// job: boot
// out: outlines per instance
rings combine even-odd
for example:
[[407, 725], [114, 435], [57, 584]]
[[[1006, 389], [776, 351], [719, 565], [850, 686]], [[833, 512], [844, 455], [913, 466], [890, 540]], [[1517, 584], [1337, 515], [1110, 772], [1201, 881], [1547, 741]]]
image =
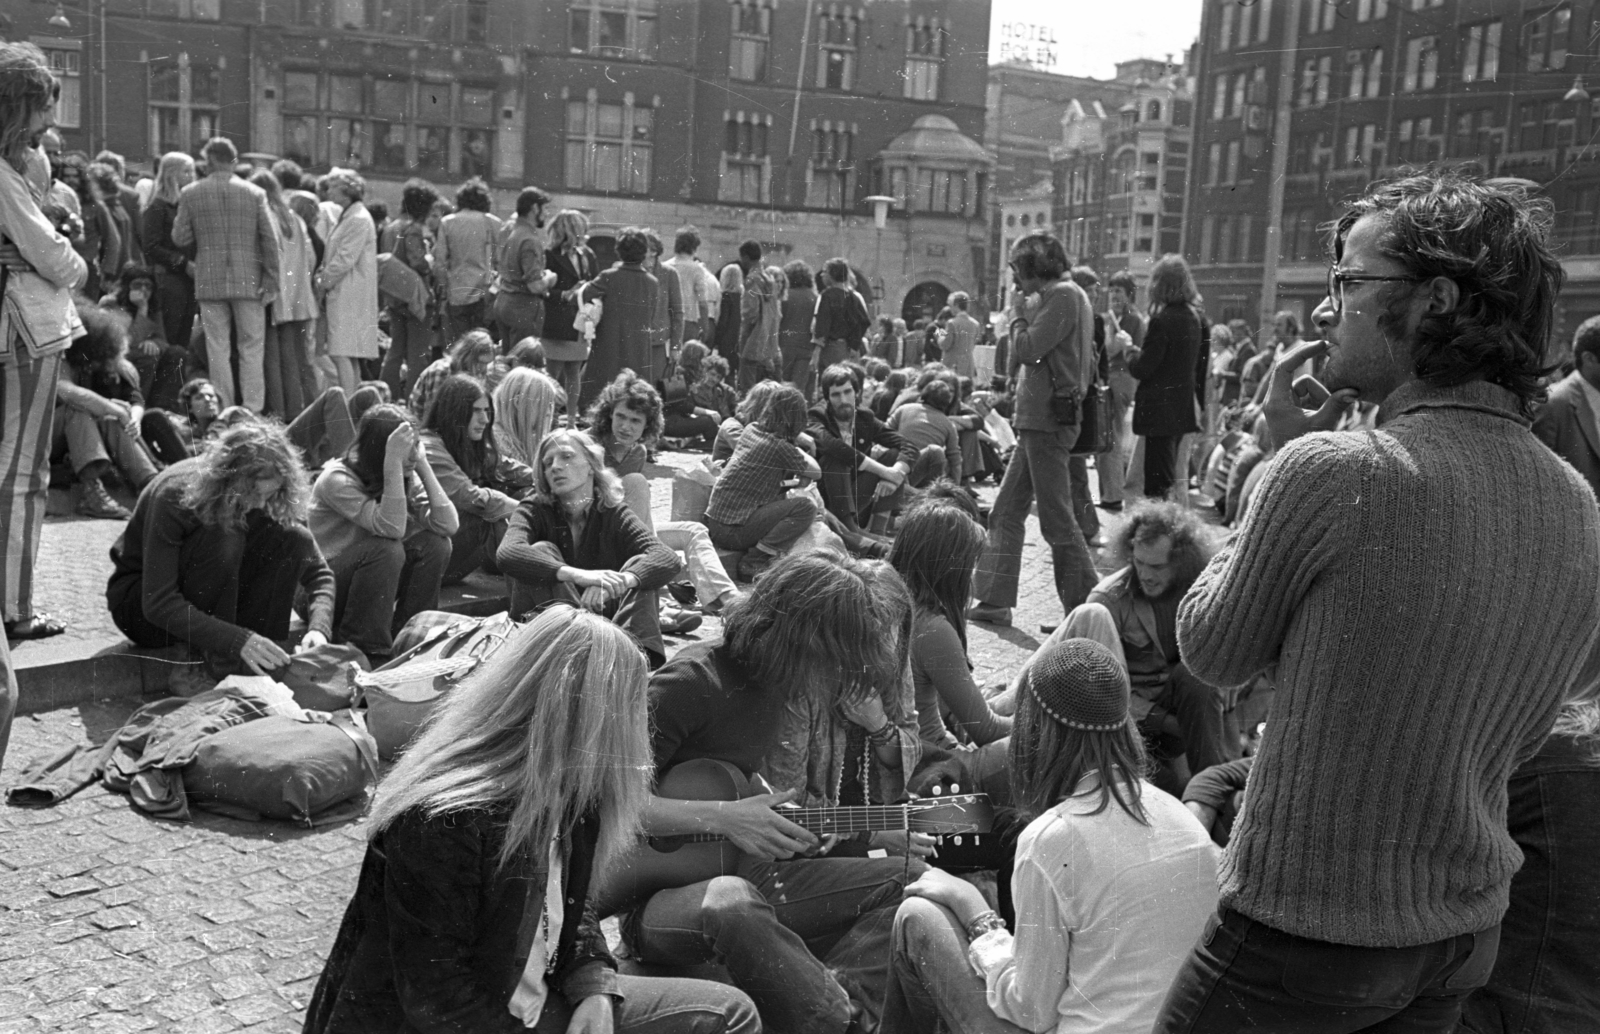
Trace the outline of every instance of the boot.
[[103, 519], [128, 520], [132, 513], [111, 497], [100, 478], [92, 476], [81, 479], [81, 495], [76, 507], [76, 513], [90, 518]]

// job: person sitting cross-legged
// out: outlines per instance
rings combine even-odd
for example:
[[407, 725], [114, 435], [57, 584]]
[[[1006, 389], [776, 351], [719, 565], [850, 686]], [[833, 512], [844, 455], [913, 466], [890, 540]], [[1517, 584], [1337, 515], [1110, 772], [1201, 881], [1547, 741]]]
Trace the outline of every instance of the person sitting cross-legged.
[[131, 513], [108, 494], [102, 479], [116, 473], [137, 493], [157, 475], [157, 464], [141, 437], [141, 426], [145, 413], [138, 373], [127, 358], [127, 329], [115, 314], [95, 306], [80, 303], [78, 310], [87, 331], [68, 348], [59, 379], [52, 454], [67, 459], [83, 492], [76, 510], [84, 516], [126, 520]]
[[419, 611], [438, 609], [441, 580], [458, 524], [456, 512], [427, 459], [408, 414], [395, 405], [381, 404], [365, 411], [357, 428], [354, 446], [344, 457], [328, 462], [314, 484], [309, 524], [336, 580], [335, 637], [375, 657], [391, 654], [394, 633]]
[[1178, 605], [1198, 577], [1212, 552], [1205, 538], [1205, 528], [1193, 512], [1176, 503], [1149, 501], [1134, 507], [1113, 546], [1126, 565], [1100, 582], [1052, 635], [1053, 640], [1091, 635], [1094, 624], [1110, 620], [1133, 686], [1133, 712], [1142, 731], [1157, 744], [1176, 734], [1181, 743], [1182, 759], [1175, 750], [1158, 757], [1164, 768], [1157, 776], [1158, 785], [1177, 795], [1191, 774], [1240, 757], [1240, 735], [1224, 712], [1224, 692], [1195, 676], [1180, 657], [1176, 631]]
[[618, 477], [606, 467], [601, 448], [582, 431], [557, 430], [544, 437], [536, 457], [535, 493], [518, 506], [497, 552], [498, 566], [510, 580], [511, 613], [519, 618], [554, 600], [567, 600], [606, 616], [630, 633], [651, 656], [652, 668], [665, 661], [656, 594], [682, 567], [676, 555], [656, 538], [624, 503]]
[[1113, 651], [1087, 638], [1048, 644], [1029, 666], [1009, 747], [1013, 789], [1029, 822], [1019, 837], [1011, 882], [1017, 915], [1012, 933], [974, 885], [934, 868], [910, 885], [895, 918], [891, 975], [880, 1034], [920, 1034], [938, 1029], [955, 1034], [1020, 1034], [1024, 1031], [1064, 1034], [1148, 1034], [1172, 980], [1217, 904], [1219, 852], [1194, 816], [1175, 798], [1145, 781], [1143, 747], [1130, 713], [1128, 676]]
[[[809, 412], [808, 430], [817, 443], [817, 454], [822, 471], [821, 492], [828, 509], [853, 531], [865, 525], [873, 533], [887, 530], [890, 515], [902, 496], [901, 490], [917, 460], [918, 452], [870, 411], [858, 406], [859, 389], [853, 369], [838, 363], [824, 370], [819, 380], [820, 403]], [[887, 463], [873, 459], [874, 447], [882, 447], [893, 454]]]

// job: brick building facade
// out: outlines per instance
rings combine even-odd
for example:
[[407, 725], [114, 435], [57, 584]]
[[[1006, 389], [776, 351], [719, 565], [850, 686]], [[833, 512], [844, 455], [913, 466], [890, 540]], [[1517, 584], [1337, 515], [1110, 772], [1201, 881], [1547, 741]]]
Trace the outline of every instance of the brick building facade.
[[[1327, 259], [1322, 227], [1339, 213], [1342, 200], [1362, 192], [1370, 182], [1430, 163], [1470, 164], [1488, 175], [1521, 177], [1538, 183], [1556, 205], [1556, 237], [1569, 279], [1560, 301], [1558, 338], [1600, 309], [1600, 104], [1590, 98], [1584, 82], [1600, 27], [1600, 5], [1590, 2], [1539, 3], [1526, 0], [1263, 0], [1248, 7], [1229, 0], [1207, 0], [1202, 19], [1196, 112], [1195, 174], [1191, 180], [1185, 248], [1213, 318], [1260, 319], [1268, 225], [1276, 215], [1268, 204], [1276, 113], [1287, 110], [1289, 125], [1276, 278], [1277, 306], [1307, 316], [1324, 295]], [[1280, 75], [1289, 83], [1288, 97], [1280, 96]]]
[[[61, 110], [68, 148], [114, 149], [145, 168], [166, 149], [193, 150], [215, 132], [234, 138], [241, 151], [293, 157], [312, 171], [338, 164], [360, 168], [376, 195], [394, 201], [406, 176], [419, 175], [443, 187], [480, 174], [496, 189], [503, 210], [518, 187], [533, 182], [592, 217], [597, 238], [633, 222], [667, 233], [686, 221], [701, 228], [708, 263], [729, 259], [746, 236], [764, 240], [778, 262], [846, 254], [871, 277], [887, 311], [924, 310], [958, 288], [983, 298], [989, 281], [987, 197], [992, 163], [982, 151], [989, 14], [988, 0], [913, 0], [855, 4], [825, 0], [64, 0], [56, 20], [49, 4], [30, 3], [17, 13], [9, 34], [44, 45], [68, 82]], [[876, 231], [866, 197], [877, 193], [897, 198], [887, 229]]]

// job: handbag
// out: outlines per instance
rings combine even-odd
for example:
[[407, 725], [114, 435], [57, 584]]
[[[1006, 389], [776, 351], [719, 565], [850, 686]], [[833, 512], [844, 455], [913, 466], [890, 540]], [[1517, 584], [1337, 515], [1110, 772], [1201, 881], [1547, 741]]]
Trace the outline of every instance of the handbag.
[[1114, 443], [1114, 435], [1111, 391], [1108, 385], [1097, 380], [1088, 390], [1081, 403], [1081, 420], [1079, 438], [1070, 451], [1075, 455], [1098, 454], [1110, 451]]

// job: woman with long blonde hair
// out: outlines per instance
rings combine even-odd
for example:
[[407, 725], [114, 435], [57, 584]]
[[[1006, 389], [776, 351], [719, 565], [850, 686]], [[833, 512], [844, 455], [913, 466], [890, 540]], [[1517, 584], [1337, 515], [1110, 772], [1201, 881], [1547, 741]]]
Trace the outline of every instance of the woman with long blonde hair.
[[141, 215], [143, 244], [146, 261], [156, 270], [158, 303], [163, 316], [163, 329], [170, 344], [188, 348], [198, 308], [190, 263], [194, 257], [194, 247], [180, 247], [173, 240], [172, 231], [182, 190], [196, 180], [195, 162], [188, 154], [174, 151], [163, 155], [159, 161], [152, 194]]
[[497, 417], [494, 426], [495, 440], [501, 454], [532, 467], [540, 443], [554, 425], [560, 404], [560, 388], [549, 377], [531, 368], [517, 367], [508, 372], [494, 390], [492, 398], [494, 411]]
[[647, 668], [638, 649], [621, 630], [577, 607], [551, 607], [513, 636], [442, 702], [426, 727], [387, 777], [369, 824], [370, 845], [354, 895], [307, 1013], [306, 1034], [377, 1030], [541, 1031], [754, 1034], [760, 1022], [748, 997], [731, 987], [704, 981], [619, 976], [589, 899], [590, 880], [636, 842], [653, 765], [647, 727]]
[[264, 168], [254, 173], [250, 181], [266, 192], [269, 209], [278, 228], [279, 294], [269, 307], [269, 317], [265, 341], [264, 370], [267, 410], [286, 423], [298, 416], [317, 393], [311, 327], [320, 312], [313, 286], [316, 258], [310, 234], [301, 217], [290, 208], [278, 178]]

